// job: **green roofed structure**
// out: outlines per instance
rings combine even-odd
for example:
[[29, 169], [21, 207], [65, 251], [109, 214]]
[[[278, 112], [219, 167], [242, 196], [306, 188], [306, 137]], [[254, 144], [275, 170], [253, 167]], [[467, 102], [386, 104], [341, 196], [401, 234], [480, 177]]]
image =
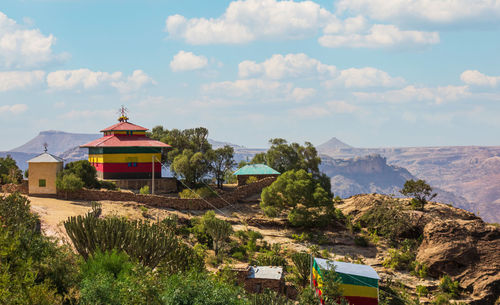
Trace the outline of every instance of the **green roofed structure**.
[[237, 176], [238, 185], [245, 185], [247, 181], [250, 177], [256, 177], [258, 180], [269, 177], [277, 177], [281, 174], [272, 168], [264, 164], [249, 164], [237, 170], [233, 175]]

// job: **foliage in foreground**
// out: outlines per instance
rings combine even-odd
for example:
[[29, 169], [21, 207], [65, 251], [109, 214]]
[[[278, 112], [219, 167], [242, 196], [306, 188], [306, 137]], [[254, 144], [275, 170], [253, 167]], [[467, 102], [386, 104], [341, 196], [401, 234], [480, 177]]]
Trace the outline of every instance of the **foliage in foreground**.
[[23, 178], [22, 172], [17, 165], [16, 161], [9, 155], [8, 155], [4, 158], [0, 158], [0, 185], [10, 183], [16, 183], [16, 184], [21, 182]]

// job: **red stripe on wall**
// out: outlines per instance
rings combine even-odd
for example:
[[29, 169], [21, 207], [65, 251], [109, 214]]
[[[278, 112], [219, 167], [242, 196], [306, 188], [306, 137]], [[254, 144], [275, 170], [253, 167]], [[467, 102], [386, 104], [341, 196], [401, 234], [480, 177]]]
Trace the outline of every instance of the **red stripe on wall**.
[[[115, 173], [126, 172], [152, 172], [152, 163], [131, 163], [129, 167], [129, 163], [92, 163], [96, 170], [102, 172], [111, 172]], [[155, 172], [161, 172], [161, 164], [157, 162], [155, 164]]]
[[352, 305], [378, 305], [378, 299], [376, 298], [359, 297], [353, 296], [345, 296], [347, 297], [343, 297]]

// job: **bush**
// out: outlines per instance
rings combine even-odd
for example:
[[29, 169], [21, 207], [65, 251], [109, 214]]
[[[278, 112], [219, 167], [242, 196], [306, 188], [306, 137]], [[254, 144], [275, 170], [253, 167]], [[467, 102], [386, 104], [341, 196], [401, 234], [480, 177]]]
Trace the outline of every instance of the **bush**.
[[98, 182], [101, 189], [102, 188], [109, 190], [116, 190], [118, 189], [115, 183], [111, 181], [106, 181], [102, 180]]
[[407, 239], [399, 249], [389, 249], [389, 256], [383, 263], [384, 267], [393, 269], [398, 270], [403, 270], [412, 271], [411, 268], [414, 264], [415, 258], [416, 256], [414, 250], [414, 245], [410, 242]]
[[444, 275], [440, 280], [439, 289], [444, 293], [449, 294], [451, 298], [459, 297], [460, 293], [460, 287], [458, 281], [453, 281], [448, 275]]
[[85, 188], [100, 188], [100, 183], [97, 177], [97, 172], [94, 166], [91, 165], [89, 161], [85, 160], [80, 160], [72, 162], [66, 164], [65, 169], [61, 173], [61, 175], [73, 174], [77, 176], [84, 184]]
[[240, 296], [243, 295], [242, 289], [236, 286], [228, 284], [226, 282], [217, 280], [214, 276], [205, 272], [188, 272], [173, 275], [166, 279], [164, 284], [165, 288], [161, 294], [161, 300], [163, 305], [196, 305], [200, 304], [207, 305], [242, 305], [246, 304], [246, 300]]
[[333, 217], [323, 217], [331, 211], [333, 211], [333, 202], [330, 193], [321, 187], [321, 184], [312, 175], [304, 170], [291, 170], [279, 176], [270, 186], [263, 189], [261, 196], [261, 200], [260, 207], [267, 216], [274, 216], [282, 212], [286, 212], [288, 220], [292, 226], [304, 227], [319, 226], [325, 226]]
[[354, 241], [357, 246], [366, 247], [370, 246], [369, 245], [368, 241], [365, 237], [361, 236], [357, 235], [359, 236], [355, 236]]
[[140, 194], [145, 195], [152, 193], [150, 191], [150, 189], [148, 185], [146, 185], [142, 187], [141, 188], [139, 191]]
[[66, 192], [71, 192], [79, 190], [83, 188], [84, 184], [84, 182], [76, 175], [72, 173], [68, 173], [70, 174], [59, 175], [56, 180], [56, 188], [61, 191]]
[[246, 181], [245, 183], [247, 184], [251, 184], [259, 181], [259, 179], [258, 178], [254, 176], [250, 176]]
[[428, 288], [425, 286], [421, 285], [417, 285], [416, 288], [416, 292], [419, 297], [426, 296], [429, 294]]
[[266, 289], [261, 293], [253, 294], [249, 297], [250, 301], [249, 305], [289, 305], [293, 304], [292, 302], [288, 300], [285, 296], [279, 294], [274, 291], [267, 289]]
[[415, 261], [412, 266], [411, 269], [414, 269], [410, 273], [421, 278], [426, 278], [428, 274], [428, 266], [423, 263], [422, 263]]
[[179, 197], [181, 198], [188, 199], [209, 198], [216, 196], [216, 192], [211, 189], [207, 187], [203, 187], [193, 190], [188, 189], [184, 189], [183, 191], [179, 193]]

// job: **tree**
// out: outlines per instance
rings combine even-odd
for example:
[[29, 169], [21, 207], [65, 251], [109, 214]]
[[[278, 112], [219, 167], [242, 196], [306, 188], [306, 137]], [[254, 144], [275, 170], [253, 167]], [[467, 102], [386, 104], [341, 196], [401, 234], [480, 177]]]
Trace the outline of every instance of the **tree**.
[[64, 175], [71, 173], [77, 176], [84, 183], [84, 187], [89, 188], [99, 188], [100, 184], [97, 178], [97, 172], [94, 166], [91, 165], [89, 161], [85, 160], [81, 160], [72, 162], [66, 164], [65, 168], [61, 174]]
[[228, 172], [236, 165], [233, 158], [234, 154], [234, 150], [233, 147], [227, 145], [212, 151], [210, 158], [210, 168], [216, 180], [218, 188], [222, 188], [222, 185]]
[[8, 155], [4, 158], [0, 158], [0, 184], [15, 183], [17, 183], [16, 184], [21, 182], [23, 178], [22, 172], [17, 165], [16, 161], [9, 155]]
[[322, 283], [323, 281], [322, 292], [322, 297], [326, 305], [348, 304], [342, 296], [343, 292], [341, 286], [342, 283], [340, 278], [336, 272], [335, 267], [332, 263], [328, 263], [328, 271], [323, 272]]
[[431, 192], [433, 191], [432, 187], [423, 180], [420, 179], [416, 181], [412, 179], [405, 182], [403, 189], [400, 190], [400, 193], [406, 196], [413, 196], [412, 204], [415, 208], [419, 210], [423, 210], [425, 205], [427, 201], [432, 199], [438, 195]]
[[56, 188], [61, 191], [66, 192], [66, 193], [76, 191], [82, 189], [84, 185], [84, 183], [78, 176], [73, 173], [69, 173], [65, 174], [59, 175], [58, 176], [56, 180]]
[[305, 287], [309, 282], [309, 278], [311, 270], [311, 255], [304, 251], [300, 252], [296, 252], [291, 255], [291, 258], [294, 265], [292, 272], [294, 277], [294, 281], [301, 287]]
[[229, 236], [231, 235], [233, 231], [232, 227], [230, 223], [215, 217], [215, 213], [211, 212], [209, 217], [203, 217], [203, 224], [206, 231], [213, 241], [213, 247], [216, 257], [220, 250]]
[[326, 192], [331, 193], [331, 185], [330, 178], [319, 170], [319, 165], [321, 164], [321, 160], [315, 147], [309, 142], [305, 142], [303, 146], [297, 143], [288, 143], [285, 139], [279, 138], [269, 140], [271, 146], [267, 152], [256, 154], [250, 163], [252, 164], [261, 163], [266, 164], [272, 168], [282, 173], [292, 170], [298, 170], [302, 169], [311, 174], [321, 185]]
[[207, 154], [203, 154], [202, 152], [194, 152], [190, 149], [186, 149], [180, 155], [176, 156], [171, 166], [171, 168], [176, 174], [180, 176], [185, 180], [187, 184], [191, 186], [195, 186], [201, 179], [209, 173], [210, 169], [210, 161], [208, 158]]
[[287, 218], [293, 226], [310, 226], [320, 224], [317, 222], [321, 219], [321, 215], [333, 208], [332, 196], [326, 191], [322, 187], [312, 176], [312, 174], [302, 170], [293, 170], [286, 172], [281, 175], [268, 187], [264, 188], [261, 194], [261, 201], [260, 205], [266, 215], [271, 216], [276, 216], [283, 211], [287, 214]]

